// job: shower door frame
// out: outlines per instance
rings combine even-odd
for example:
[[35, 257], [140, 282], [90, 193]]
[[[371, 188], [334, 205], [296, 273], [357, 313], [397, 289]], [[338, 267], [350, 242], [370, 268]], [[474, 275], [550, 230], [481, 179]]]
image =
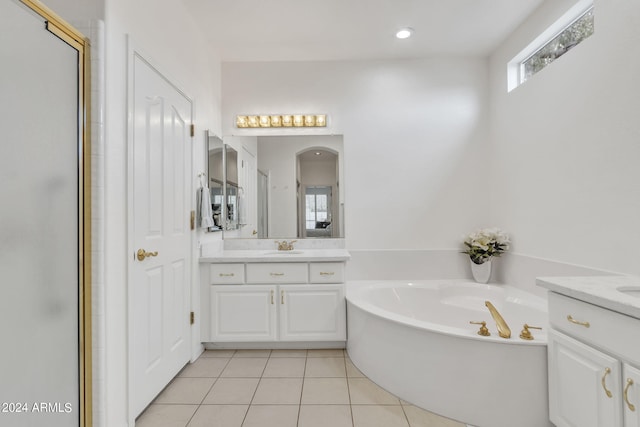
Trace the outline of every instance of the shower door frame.
[[89, 40], [50, 9], [37, 0], [19, 0], [26, 6], [45, 20], [47, 30], [68, 44], [78, 52], [78, 172], [78, 311], [79, 332], [78, 336], [79, 388], [79, 427], [92, 427], [92, 338], [91, 315], [91, 251], [92, 247], [91, 234], [91, 162], [90, 95], [91, 91], [90, 80], [90, 47]]

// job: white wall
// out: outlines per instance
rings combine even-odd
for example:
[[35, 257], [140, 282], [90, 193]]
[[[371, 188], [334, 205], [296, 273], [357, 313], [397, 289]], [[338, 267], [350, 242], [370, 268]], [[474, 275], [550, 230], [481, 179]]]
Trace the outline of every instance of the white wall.
[[[235, 129], [235, 114], [328, 113], [328, 126], [313, 133], [342, 134], [344, 138], [344, 181], [346, 221], [345, 234], [348, 249], [413, 249], [458, 248], [463, 234], [487, 225], [489, 205], [487, 198], [490, 172], [488, 166], [487, 61], [479, 59], [435, 58], [420, 60], [394, 61], [227, 63], [222, 65], [223, 93], [222, 101], [224, 134], [246, 135], [267, 134], [265, 130]], [[279, 129], [277, 133], [300, 134], [300, 129]]]
[[506, 63], [575, 2], [566, 0], [548, 1], [493, 54], [490, 61], [491, 87], [491, 214], [495, 223], [511, 232], [514, 253], [611, 271], [640, 274], [638, 243], [640, 239], [640, 138], [640, 57], [636, 54], [640, 40], [640, 4], [635, 0], [595, 0], [595, 34], [516, 89], [507, 94]]

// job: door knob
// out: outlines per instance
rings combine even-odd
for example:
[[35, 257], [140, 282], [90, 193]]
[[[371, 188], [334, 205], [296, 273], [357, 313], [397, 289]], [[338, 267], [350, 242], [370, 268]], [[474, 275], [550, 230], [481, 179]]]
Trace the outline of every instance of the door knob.
[[148, 257], [154, 257], [158, 255], [158, 251], [152, 252], [147, 252], [143, 249], [139, 249], [136, 255], [138, 260], [141, 261]]
[[257, 233], [258, 232], [254, 229], [252, 232], [252, 235], [256, 235]]

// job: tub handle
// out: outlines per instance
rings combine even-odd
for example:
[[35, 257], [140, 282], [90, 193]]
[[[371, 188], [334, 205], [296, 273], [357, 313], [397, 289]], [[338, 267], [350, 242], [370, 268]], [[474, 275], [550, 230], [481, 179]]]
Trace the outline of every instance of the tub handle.
[[572, 323], [588, 328], [590, 327], [590, 323], [587, 321], [579, 321], [573, 318], [572, 315], [567, 315], [567, 320]]
[[612, 396], [613, 396], [611, 391], [607, 389], [606, 384], [606, 377], [611, 373], [611, 369], [608, 367], [606, 368], [605, 369], [603, 377], [602, 375], [601, 383], [604, 390], [607, 396], [607, 397], [612, 398]]
[[471, 324], [482, 325], [477, 333], [477, 334], [483, 336], [489, 336], [491, 335], [487, 327], [486, 326], [486, 322], [484, 321], [472, 321], [468, 322]]
[[629, 402], [628, 395], [629, 388], [634, 384], [634, 383], [633, 379], [629, 378], [627, 379], [627, 383], [626, 385], [623, 393], [625, 402], [627, 405], [630, 411], [634, 412], [635, 410], [635, 405]]

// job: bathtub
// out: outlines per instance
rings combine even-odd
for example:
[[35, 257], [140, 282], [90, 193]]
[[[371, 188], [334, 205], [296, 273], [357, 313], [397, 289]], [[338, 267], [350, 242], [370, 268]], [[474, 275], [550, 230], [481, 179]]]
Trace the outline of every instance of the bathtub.
[[[510, 286], [498, 285], [484, 285], [461, 280], [431, 280], [427, 281], [351, 281], [347, 283], [348, 353], [355, 366], [374, 382], [404, 400], [432, 412], [478, 427], [551, 427], [548, 416], [546, 332], [548, 325], [547, 307], [544, 299]], [[510, 326], [512, 339], [499, 338], [494, 320], [485, 306], [487, 300], [491, 301]], [[532, 330], [534, 341], [526, 341], [518, 338], [524, 323], [542, 327], [542, 331]], [[479, 327], [468, 322], [485, 320], [492, 335], [488, 337], [477, 335]]]

